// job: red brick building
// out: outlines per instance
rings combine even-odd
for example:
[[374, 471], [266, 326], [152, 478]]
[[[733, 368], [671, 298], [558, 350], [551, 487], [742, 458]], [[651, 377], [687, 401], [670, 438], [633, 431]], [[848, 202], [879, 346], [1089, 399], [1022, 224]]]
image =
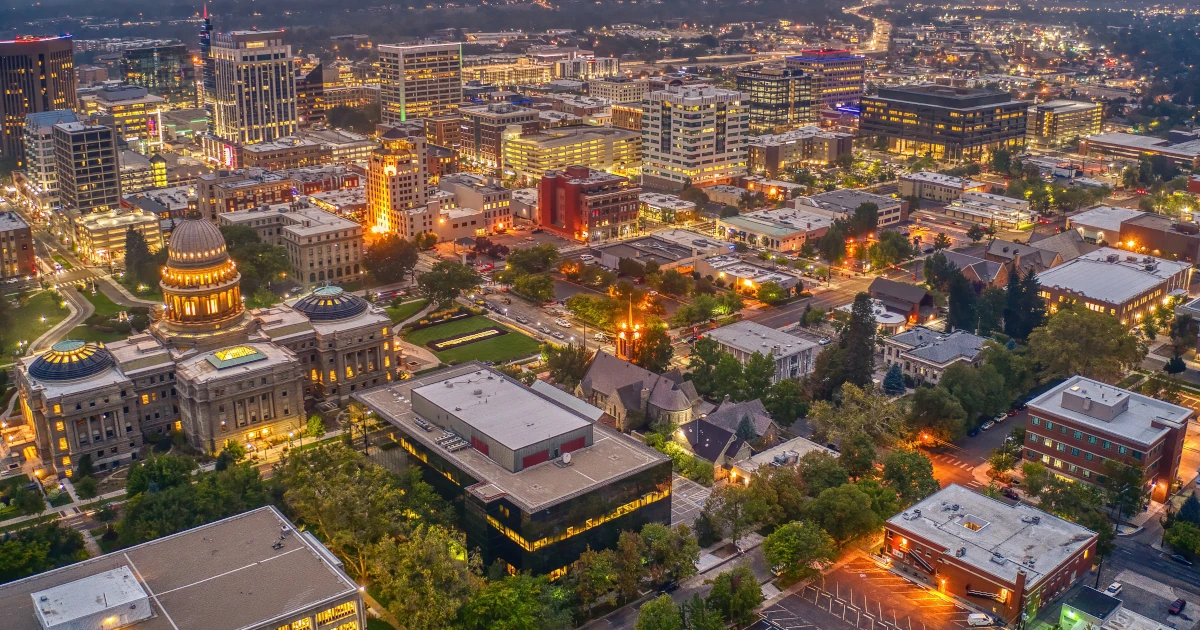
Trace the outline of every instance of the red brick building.
[[894, 569], [916, 577], [938, 591], [1009, 621], [1016, 621], [1024, 610], [1032, 617], [1043, 607], [1089, 573], [1095, 558], [1096, 533], [1025, 504], [1010, 505], [952, 484], [885, 522], [885, 549]]
[[580, 166], [573, 166], [561, 171], [550, 171], [543, 175], [539, 185], [537, 222], [543, 228], [573, 239], [586, 242], [600, 241], [631, 235], [636, 230], [639, 208], [640, 187], [632, 184], [627, 178]]
[[28, 224], [15, 212], [2, 212], [0, 216], [0, 278], [5, 278], [21, 276], [37, 275], [37, 270], [32, 233]]
[[1151, 485], [1151, 499], [1163, 502], [1178, 474], [1188, 421], [1193, 410], [1145, 396], [1076, 375], [1028, 403], [1030, 417], [1025, 445], [1027, 460], [1041, 462], [1052, 472], [1072, 480], [1101, 485], [1105, 482], [1104, 462], [1109, 459], [1143, 467], [1146, 485]]

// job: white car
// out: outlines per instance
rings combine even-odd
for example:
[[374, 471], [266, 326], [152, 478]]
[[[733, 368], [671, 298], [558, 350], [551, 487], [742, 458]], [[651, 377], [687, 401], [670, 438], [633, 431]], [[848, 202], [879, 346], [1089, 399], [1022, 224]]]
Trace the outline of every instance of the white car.
[[656, 296], [660, 293], [659, 292], [655, 290], [651, 290], [647, 293], [651, 296]]
[[594, 260], [594, 256], [585, 253], [580, 255], [580, 260], [584, 261], [585, 262], [590, 262]]
[[556, 331], [552, 333], [552, 336], [560, 340], [565, 339], [565, 335], [560, 332]]
[[564, 319], [560, 318], [555, 320], [556, 325], [565, 328], [571, 328], [570, 322]]
[[970, 613], [967, 620], [968, 626], [975, 627], [990, 627], [995, 625], [994, 620], [988, 615], [980, 613]]
[[1116, 597], [1121, 591], [1124, 586], [1119, 582], [1114, 581], [1105, 589], [1104, 593], [1112, 597]]

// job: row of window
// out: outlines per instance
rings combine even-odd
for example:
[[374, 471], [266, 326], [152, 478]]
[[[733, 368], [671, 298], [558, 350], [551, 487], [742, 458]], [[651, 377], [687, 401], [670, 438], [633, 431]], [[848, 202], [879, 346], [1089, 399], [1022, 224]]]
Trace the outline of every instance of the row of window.
[[[1094, 445], [1099, 443], [1102, 449], [1110, 449], [1113, 445], [1110, 441], [1078, 430], [1070, 429], [1063, 424], [1031, 416], [1031, 425], [1036, 426], [1042, 426], [1048, 431], [1055, 431], [1056, 425], [1061, 435], [1070, 435], [1073, 439], [1080, 440], [1086, 439], [1087, 443]], [[1145, 453], [1117, 444], [1117, 452], [1121, 455], [1130, 455], [1137, 460], [1143, 459]], [[1158, 444], [1149, 454], [1154, 455], [1160, 452], [1163, 444]], [[1029, 438], [1032, 440], [1038, 436], [1031, 433]]]

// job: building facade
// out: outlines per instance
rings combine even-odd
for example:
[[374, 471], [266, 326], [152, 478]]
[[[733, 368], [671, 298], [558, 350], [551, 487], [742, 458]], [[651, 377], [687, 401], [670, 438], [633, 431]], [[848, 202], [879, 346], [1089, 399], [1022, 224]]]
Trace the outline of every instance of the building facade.
[[383, 134], [381, 147], [373, 152], [367, 166], [366, 189], [368, 229], [375, 235], [398, 234], [410, 240], [417, 232], [410, 223], [409, 211], [424, 207], [428, 201], [426, 150], [425, 137], [417, 135], [410, 136], [396, 128]]
[[853, 153], [853, 134], [828, 131], [816, 126], [804, 126], [797, 129], [778, 134], [767, 134], [750, 137], [748, 144], [748, 165], [751, 172], [764, 174], [770, 177], [778, 177], [792, 170], [810, 165], [826, 165], [835, 162], [839, 157]]
[[891, 151], [909, 155], [931, 154], [936, 159], [953, 160], [979, 157], [996, 150], [1009, 150], [1022, 146], [1026, 136], [1027, 103], [1014, 99], [1006, 92], [928, 85], [880, 89], [877, 95], [863, 98], [859, 126], [861, 136], [885, 139]]
[[1102, 131], [1103, 115], [1103, 107], [1100, 103], [1063, 100], [1055, 100], [1036, 104], [1029, 108], [1027, 126], [1027, 143], [1039, 147], [1059, 147], [1066, 143], [1097, 134]]
[[503, 159], [503, 146], [505, 133], [533, 133], [537, 131], [538, 123], [538, 111], [507, 103], [492, 103], [487, 105], [461, 108], [460, 161], [482, 169], [488, 169], [498, 171], [504, 168]]
[[408, 120], [450, 115], [456, 112], [462, 99], [462, 62], [461, 44], [383, 45], [378, 47], [380, 70], [380, 99], [383, 124], [396, 125]]
[[77, 252], [81, 258], [95, 264], [123, 263], [128, 229], [132, 229], [140, 233], [145, 239], [150, 252], [156, 252], [164, 246], [160, 228], [160, 219], [156, 214], [139, 210], [114, 209], [107, 212], [95, 212], [80, 216], [76, 221], [76, 235]]
[[643, 175], [647, 183], [671, 189], [725, 183], [747, 171], [747, 145], [749, 137], [749, 107], [744, 93], [705, 86], [670, 86], [666, 89], [650, 92], [643, 101], [642, 129]]
[[611, 103], [625, 103], [640, 102], [649, 88], [649, 82], [645, 80], [633, 79], [626, 77], [609, 77], [588, 81], [588, 95], [605, 99]]
[[627, 177], [635, 177], [641, 173], [641, 133], [618, 128], [581, 126], [549, 129], [535, 134], [522, 135], [514, 133], [504, 135], [503, 162], [506, 171], [512, 171], [524, 183], [536, 182], [547, 171], [564, 169], [575, 164]]
[[812, 77], [800, 69], [780, 68], [763, 68], [759, 70], [747, 70], [736, 73], [737, 89], [748, 96], [749, 123], [751, 131], [758, 134], [767, 133], [776, 134], [788, 131], [815, 121], [812, 90]]
[[801, 378], [811, 371], [818, 344], [754, 322], [741, 321], [725, 326], [719, 327], [707, 333], [708, 337], [716, 341], [721, 351], [731, 354], [744, 366], [755, 352], [773, 359], [776, 367], [775, 373], [772, 378], [772, 384], [781, 380]]
[[0, 213], [0, 278], [24, 277], [38, 274], [32, 233], [29, 225], [15, 212]]
[[916, 326], [903, 332], [884, 338], [884, 358], [887, 365], [899, 364], [903, 372], [917, 383], [938, 383], [949, 366], [960, 362], [975, 366], [979, 365], [981, 352], [986, 339], [962, 330], [945, 333], [934, 331], [923, 326]]
[[914, 197], [938, 202], [947, 203], [957, 200], [966, 192], [986, 192], [991, 189], [989, 184], [961, 177], [957, 177], [929, 171], [903, 174], [899, 179], [899, 194], [903, 197]]
[[561, 171], [552, 171], [544, 174], [539, 184], [538, 201], [538, 226], [578, 241], [592, 242], [632, 235], [637, 228], [640, 187], [634, 185], [626, 178], [580, 166], [573, 166]]
[[1028, 403], [1030, 416], [1025, 443], [1027, 461], [1040, 461], [1053, 473], [1071, 480], [1103, 487], [1108, 473], [1104, 465], [1107, 460], [1142, 468], [1146, 487], [1153, 501], [1162, 501], [1169, 496], [1178, 473], [1189, 419], [1194, 414], [1192, 410], [1079, 376], [1074, 376]]
[[223, 147], [231, 144], [241, 146], [270, 141], [296, 133], [298, 123], [295, 79], [291, 46], [285, 43], [283, 30], [267, 31], [236, 31], [213, 35], [211, 47], [213, 90], [205, 93], [206, 107], [211, 108], [211, 132], [216, 140], [206, 149], [209, 159], [229, 167], [239, 165], [228, 163]]
[[216, 224], [219, 213], [236, 211], [259, 206], [286, 202], [292, 200], [293, 182], [280, 174], [256, 168], [249, 169], [221, 170], [200, 175], [197, 180], [196, 187], [197, 207], [202, 217]]
[[80, 214], [108, 211], [119, 207], [121, 199], [118, 155], [116, 145], [116, 133], [111, 127], [74, 122], [55, 124], [52, 129], [60, 203], [64, 210]]
[[814, 105], [831, 109], [843, 106], [852, 106], [858, 104], [864, 93], [866, 73], [866, 58], [846, 50], [806, 50], [800, 55], [786, 58], [787, 67], [801, 70], [811, 76], [811, 93]]
[[198, 103], [196, 77], [191, 54], [184, 43], [174, 44], [126, 49], [122, 54], [119, 64], [122, 78], [128, 84], [147, 88], [152, 95], [163, 98], [171, 109], [183, 109], [196, 107]]
[[360, 280], [364, 273], [360, 265], [360, 258], [364, 250], [363, 227], [357, 223], [312, 205], [304, 198], [297, 198], [294, 202], [220, 214], [219, 225], [242, 225], [253, 229], [265, 243], [283, 247], [287, 252], [291, 265], [290, 274], [293, 280], [305, 287], [322, 285], [328, 282], [348, 283]]
[[0, 98], [0, 156], [17, 159], [17, 166], [23, 166], [24, 155], [22, 141], [27, 114], [77, 108], [76, 86], [77, 80], [74, 66], [73, 41], [70, 35], [54, 37], [22, 36], [10, 41], [0, 41], [0, 85], [4, 86]]
[[1046, 302], [1048, 310], [1052, 313], [1065, 305], [1074, 304], [1092, 311], [1110, 314], [1128, 326], [1136, 325], [1158, 306], [1166, 303], [1171, 296], [1181, 290], [1186, 294], [1192, 278], [1193, 268], [1190, 264], [1103, 247], [1053, 267], [1042, 270], [1036, 275], [1040, 286], [1039, 294]]
[[74, 110], [57, 110], [27, 115], [23, 139], [25, 155], [24, 170], [14, 173], [14, 181], [21, 195], [39, 212], [48, 212], [59, 204], [58, 182], [55, 149], [52, 131], [55, 124], [79, 121]]

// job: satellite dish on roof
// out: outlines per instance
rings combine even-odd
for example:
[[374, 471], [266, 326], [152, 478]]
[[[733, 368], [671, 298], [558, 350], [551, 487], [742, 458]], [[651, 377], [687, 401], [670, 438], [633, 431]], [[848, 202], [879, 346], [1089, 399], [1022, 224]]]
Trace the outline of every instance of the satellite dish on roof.
[[570, 464], [572, 459], [571, 454], [569, 451], [568, 453], [564, 453], [562, 456], [562, 460], [564, 464]]

